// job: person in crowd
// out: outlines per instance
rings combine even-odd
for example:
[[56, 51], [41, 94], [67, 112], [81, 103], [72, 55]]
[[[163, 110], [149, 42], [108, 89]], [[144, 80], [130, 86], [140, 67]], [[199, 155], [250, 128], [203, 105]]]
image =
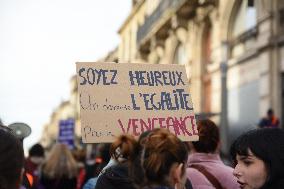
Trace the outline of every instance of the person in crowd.
[[[145, 173], [143, 168], [141, 164], [141, 158], [144, 148], [145, 143], [146, 145], [148, 135], [152, 132], [149, 130], [144, 132], [139, 136], [138, 141], [138, 154], [136, 153], [133, 161], [130, 162], [129, 167], [129, 174], [136, 188], [141, 188], [145, 182]], [[191, 183], [188, 179], [186, 180], [185, 189], [192, 189], [192, 187]]]
[[135, 189], [132, 180], [129, 176], [129, 170], [128, 172], [130, 162], [133, 161], [134, 155], [134, 153], [137, 153], [138, 148], [138, 144], [134, 137], [130, 135], [120, 135], [111, 145], [110, 150], [110, 154], [112, 159], [108, 165], [103, 169], [97, 180], [97, 182], [95, 188], [98, 189], [106, 189], [104, 188], [113, 189]]
[[19, 189], [21, 184], [21, 177], [23, 172], [24, 162], [24, 155], [23, 148], [21, 143], [15, 136], [12, 131], [12, 130], [5, 126], [1, 125], [0, 126], [0, 189]]
[[263, 129], [258, 129], [250, 131], [238, 137], [232, 145], [230, 150], [232, 158], [235, 163], [234, 175], [235, 175], [241, 188], [246, 189], [284, 189], [284, 130], [277, 128], [265, 128]]
[[33, 189], [37, 189], [38, 187], [39, 169], [44, 160], [45, 154], [43, 146], [40, 144], [38, 143], [34, 145], [29, 149], [29, 154], [26, 160], [25, 161], [25, 166], [24, 164], [25, 170], [25, 174], [29, 174], [31, 177], [32, 181], [29, 181], [33, 183], [31, 188]]
[[[98, 177], [100, 173], [112, 160], [110, 160], [111, 157], [109, 152], [111, 144], [107, 143], [106, 143], [99, 145], [99, 153], [97, 158], [97, 163], [96, 163], [94, 168], [92, 174], [90, 173], [86, 180], [86, 182], [83, 187], [83, 189], [94, 189], [96, 185]], [[91, 172], [90, 170], [89, 172]]]
[[77, 185], [76, 189], [81, 189], [83, 186], [85, 182], [86, 172], [85, 168], [86, 156], [86, 151], [83, 149], [77, 149], [73, 151], [73, 155], [77, 163], [78, 170], [77, 181]]
[[186, 169], [186, 163], [188, 155], [187, 149], [185, 144], [181, 141], [174, 135], [165, 129], [153, 129], [147, 137], [145, 142], [143, 151], [141, 157], [141, 163], [144, 170], [145, 177], [144, 182], [142, 186], [145, 189], [171, 189], [176, 188], [181, 189], [185, 187], [186, 177], [185, 171]]
[[190, 154], [188, 158], [187, 178], [191, 181], [193, 188], [206, 189], [214, 188], [221, 189], [235, 189], [239, 188], [237, 180], [233, 175], [233, 168], [225, 165], [222, 161], [220, 157], [220, 138], [219, 129], [214, 122], [208, 119], [207, 119], [197, 121], [197, 127], [199, 135], [199, 141], [189, 142]]
[[[85, 167], [86, 173], [86, 181], [90, 180], [89, 179], [97, 177], [105, 166], [107, 165], [110, 160], [110, 156], [109, 151], [111, 143], [101, 143], [97, 145], [96, 146], [96, 150], [93, 152], [92, 152], [90, 157], [86, 159], [86, 163]], [[98, 151], [97, 152], [97, 153], [94, 152]]]
[[258, 123], [259, 128], [278, 128], [279, 126], [279, 119], [274, 115], [274, 111], [271, 109], [270, 108], [267, 112], [267, 113], [266, 117], [262, 118], [259, 123], [259, 125]]
[[[112, 157], [109, 162], [103, 169], [103, 170], [100, 175], [104, 173], [106, 170], [112, 166], [119, 164], [117, 163], [122, 163], [120, 158], [116, 158], [116, 152], [121, 151], [121, 147], [124, 150], [120, 153], [125, 154], [129, 153], [130, 148], [134, 149], [128, 146], [130, 146], [137, 145], [134, 143], [136, 143], [133, 137], [129, 136], [121, 136], [117, 138], [117, 140], [112, 144], [111, 153], [110, 151]], [[143, 173], [142, 168], [140, 164], [140, 159], [137, 155], [134, 160], [130, 160], [133, 162], [128, 162], [126, 166], [125, 162], [122, 166], [123, 168], [123, 174], [126, 175], [131, 175], [131, 177], [135, 175], [137, 179], [136, 178], [136, 183], [139, 183], [143, 181]], [[96, 178], [89, 179], [89, 181], [84, 185], [83, 189], [91, 189], [95, 188], [98, 177], [94, 177]], [[150, 131], [146, 131], [141, 134], [139, 138], [138, 143], [139, 144], [138, 149], [135, 149], [135, 151], [139, 151], [139, 153], [142, 149], [142, 144], [147, 135], [151, 132]], [[117, 166], [113, 168], [115, 172], [117, 170], [116, 169], [120, 169], [120, 166]], [[139, 166], [138, 170], [133, 168], [130, 166], [135, 166], [135, 167]], [[130, 173], [127, 173], [126, 167], [129, 166], [128, 171]], [[131, 186], [132, 188], [132, 183], [130, 182], [129, 182]], [[125, 137], [125, 140], [122, 139]], [[122, 156], [126, 156], [128, 155], [124, 155]]]
[[53, 148], [48, 156], [46, 161], [42, 166], [42, 170], [40, 180], [41, 184], [43, 185], [45, 189], [75, 189], [76, 187], [77, 173], [78, 172], [77, 168], [77, 164], [71, 152], [65, 144], [63, 144], [57, 143]]

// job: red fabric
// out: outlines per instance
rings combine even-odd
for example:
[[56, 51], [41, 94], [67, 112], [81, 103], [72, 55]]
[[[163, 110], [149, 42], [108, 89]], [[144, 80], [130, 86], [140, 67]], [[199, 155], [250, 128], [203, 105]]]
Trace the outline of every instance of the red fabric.
[[102, 158], [98, 157], [95, 159], [96, 164], [97, 163], [102, 163], [103, 162]]
[[84, 183], [86, 175], [86, 170], [85, 172], [84, 168], [81, 168], [79, 172], [79, 175], [77, 177], [77, 185], [76, 189], [81, 189]]
[[32, 175], [28, 173], [25, 173], [31, 187], [32, 185], [33, 187], [34, 181], [34, 179]]

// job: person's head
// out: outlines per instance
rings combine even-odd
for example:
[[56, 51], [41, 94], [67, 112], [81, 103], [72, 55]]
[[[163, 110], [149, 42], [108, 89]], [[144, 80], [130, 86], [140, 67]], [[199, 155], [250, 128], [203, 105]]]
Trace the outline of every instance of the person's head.
[[110, 150], [110, 154], [113, 159], [114, 159], [118, 162], [122, 162], [133, 159], [134, 158], [133, 155], [134, 154], [137, 152], [138, 148], [138, 143], [133, 136], [129, 135], [120, 135], [111, 145]]
[[274, 114], [274, 113], [273, 109], [269, 108], [271, 109], [268, 109], [267, 114], [268, 118], [272, 118]]
[[144, 151], [142, 154], [141, 160], [142, 166], [145, 172], [146, 185], [155, 185], [155, 184], [168, 186], [173, 187], [177, 184], [185, 184], [185, 170], [187, 158], [188, 153], [185, 144], [174, 135], [165, 129], [155, 129], [149, 134], [146, 141], [144, 145]]
[[208, 119], [203, 119], [205, 120], [201, 120], [197, 121], [197, 126], [199, 138], [199, 141], [190, 142], [192, 143], [191, 148], [193, 148], [193, 151], [200, 153], [215, 153], [218, 147], [220, 142], [220, 138], [219, 129], [214, 122]]
[[15, 137], [10, 129], [5, 126], [0, 125], [0, 189], [15, 189], [19, 188], [20, 183], [23, 170], [24, 162], [24, 154], [22, 145], [20, 141]]
[[44, 157], [44, 150], [43, 146], [39, 143], [37, 143], [33, 145], [29, 150], [29, 156], [32, 157], [32, 156], [35, 157]]
[[29, 149], [29, 157], [32, 162], [38, 165], [42, 163], [44, 159], [45, 154], [43, 146], [40, 144], [38, 143], [34, 145]]
[[234, 174], [237, 178], [239, 183], [246, 189], [271, 188], [272, 185], [276, 184], [280, 181], [284, 181], [284, 131], [280, 129], [274, 128], [265, 128], [263, 129], [253, 130], [246, 133], [237, 138], [233, 144], [232, 144], [230, 152], [235, 164]]
[[77, 173], [77, 165], [75, 160], [71, 152], [65, 144], [56, 143], [53, 147], [45, 163], [44, 162], [43, 170], [44, 174], [51, 178], [59, 178], [65, 176], [70, 177], [68, 178], [75, 177]]

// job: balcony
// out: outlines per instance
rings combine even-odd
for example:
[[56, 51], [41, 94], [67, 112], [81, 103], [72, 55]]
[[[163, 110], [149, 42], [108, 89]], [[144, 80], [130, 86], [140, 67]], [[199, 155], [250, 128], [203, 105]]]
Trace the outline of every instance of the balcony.
[[175, 13], [184, 3], [190, 1], [188, 0], [161, 0], [159, 5], [158, 6], [150, 16], [146, 18], [144, 24], [138, 28], [137, 37], [137, 41], [136, 41], [139, 47], [142, 43], [143, 43], [149, 34], [155, 27], [158, 23], [162, 21], [164, 23], [168, 20], [169, 20], [173, 13]]

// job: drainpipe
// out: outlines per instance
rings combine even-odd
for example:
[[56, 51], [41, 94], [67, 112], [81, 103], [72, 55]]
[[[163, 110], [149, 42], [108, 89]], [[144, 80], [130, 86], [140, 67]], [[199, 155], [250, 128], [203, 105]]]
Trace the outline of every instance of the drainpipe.
[[227, 86], [227, 82], [228, 56], [228, 43], [227, 41], [223, 41], [221, 45], [222, 45], [222, 61], [220, 65], [221, 77], [221, 108], [220, 127], [221, 147], [221, 151], [225, 156], [228, 155], [229, 148], [228, 133], [228, 101]]
[[[272, 18], [271, 23], [271, 34], [272, 42], [270, 62], [270, 71], [271, 101], [271, 106], [274, 110], [277, 116], [278, 117], [282, 117], [280, 116], [283, 110], [283, 107], [281, 107], [282, 102], [281, 95], [282, 86], [281, 85], [281, 78], [280, 57], [278, 44], [279, 36], [279, 12], [278, 1], [270, 1], [271, 3]], [[283, 122], [283, 120], [280, 121]]]

